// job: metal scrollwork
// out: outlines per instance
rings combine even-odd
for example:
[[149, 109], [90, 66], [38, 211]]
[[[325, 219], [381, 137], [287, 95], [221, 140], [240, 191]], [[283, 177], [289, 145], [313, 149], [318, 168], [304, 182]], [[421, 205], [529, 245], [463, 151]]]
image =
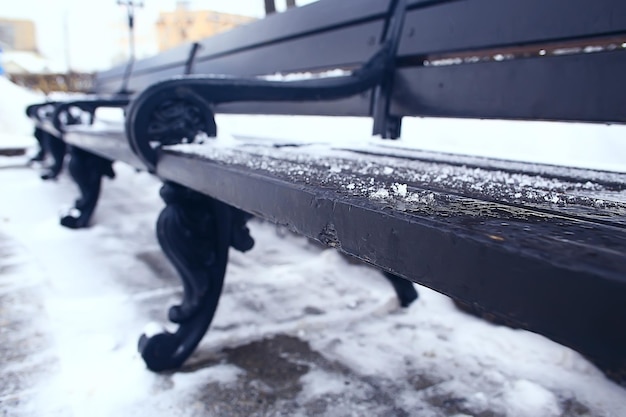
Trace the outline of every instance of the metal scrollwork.
[[63, 169], [66, 153], [67, 146], [62, 139], [47, 132], [43, 131], [43, 145], [46, 153], [50, 154], [53, 160], [52, 164], [46, 167], [45, 171], [41, 175], [41, 179], [48, 180], [56, 179]]
[[184, 89], [180, 89], [163, 96], [159, 95], [151, 97], [149, 101], [142, 104], [140, 111], [129, 114], [126, 119], [127, 127], [127, 136], [132, 149], [146, 165], [150, 171], [154, 171], [158, 155], [158, 151], [162, 146], [183, 143], [194, 143], [201, 132], [210, 137], [216, 135], [217, 129], [210, 104], [196, 97], [193, 93]]
[[115, 177], [111, 161], [75, 147], [70, 147], [70, 154], [71, 156], [69, 164], [70, 173], [73, 179], [79, 188], [81, 196], [76, 201], [73, 209], [66, 215], [61, 218], [60, 222], [63, 226], [74, 229], [87, 227], [96, 207], [99, 198], [101, 186], [101, 181], [104, 176], [111, 178]]
[[206, 126], [204, 118], [199, 107], [185, 100], [167, 100], [158, 105], [158, 106], [152, 114], [147, 127], [147, 134], [152, 141], [156, 141], [162, 145], [170, 145], [185, 142], [192, 142], [198, 133], [206, 130]]
[[139, 342], [139, 350], [148, 368], [154, 371], [160, 371], [180, 367], [194, 350], [206, 332], [213, 318], [221, 293], [228, 256], [228, 250], [230, 246], [243, 251], [250, 249], [254, 242], [244, 224], [250, 216], [219, 201], [179, 185], [167, 182], [163, 186], [160, 193], [166, 204], [157, 221], [157, 237], [164, 252], [176, 269], [183, 281], [184, 295], [181, 303], [170, 308], [169, 320], [180, 325], [175, 333], [165, 332], [150, 336], [143, 334]]

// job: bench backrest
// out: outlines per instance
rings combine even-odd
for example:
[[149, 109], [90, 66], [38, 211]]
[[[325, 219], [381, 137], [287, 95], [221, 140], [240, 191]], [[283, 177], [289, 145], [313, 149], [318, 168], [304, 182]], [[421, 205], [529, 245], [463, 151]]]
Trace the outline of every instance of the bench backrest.
[[[281, 13], [271, 15], [263, 19], [201, 41], [201, 49], [194, 63], [194, 73], [201, 74], [217, 73], [238, 76], [269, 76], [277, 74], [318, 73], [339, 69], [350, 70], [360, 66], [379, 50], [389, 11], [396, 0], [321, 0], [321, 1]], [[218, 105], [218, 111], [235, 113], [300, 114], [350, 116], [369, 116], [372, 103], [371, 91], [358, 96], [329, 102], [251, 103], [233, 103]]]
[[93, 87], [93, 92], [99, 94], [115, 94], [124, 91], [132, 93], [139, 92], [158, 81], [172, 77], [190, 73], [193, 58], [198, 49], [198, 43], [187, 43], [154, 56], [136, 61], [129, 69], [127, 64], [122, 64], [96, 74]]
[[[626, 70], [626, 2], [621, 0], [495, 0], [409, 0], [389, 100], [389, 113], [394, 116], [428, 116], [609, 122], [625, 122], [626, 85], [618, 79]], [[183, 74], [226, 74], [236, 76], [269, 76], [273, 74], [318, 73], [335, 69], [350, 70], [365, 62], [377, 51], [385, 26], [387, 14], [397, 0], [321, 0], [316, 3], [280, 13], [201, 41], [198, 45], [186, 44], [135, 63], [128, 82], [128, 90], [140, 91], [156, 81]], [[225, 103], [216, 105], [216, 111], [226, 113], [368, 116], [372, 114], [373, 94], [369, 91], [358, 96], [329, 102]], [[124, 83], [125, 65], [97, 74], [95, 92], [116, 92]]]
[[[378, 49], [388, 11], [394, 0], [332, 0], [293, 9], [286, 13], [280, 13], [224, 33], [203, 40], [197, 43], [188, 43], [151, 57], [135, 61], [126, 81], [127, 65], [123, 64], [96, 74], [93, 92], [101, 94], [115, 94], [125, 86], [131, 92], [139, 92], [157, 81], [189, 73], [196, 74], [226, 74], [236, 76], [270, 75], [278, 72], [285, 73], [317, 71], [340, 68], [355, 68], [369, 59]], [[346, 106], [352, 114], [356, 105], [358, 115], [366, 115], [369, 108], [369, 97], [347, 100], [352, 105]]]
[[516, 119], [533, 119], [600, 122], [626, 122], [624, 107], [626, 86], [620, 79], [626, 70], [626, 3], [622, 0], [516, 0], [420, 1], [414, 0], [407, 15], [398, 54], [398, 68], [391, 107], [391, 114], [406, 115]]
[[[497, 0], [409, 0], [390, 97], [389, 114], [396, 116], [428, 116], [585, 121], [592, 122], [626, 122], [626, 114], [623, 110], [626, 98], [626, 85], [618, 79], [626, 70], [626, 2], [621, 0]], [[243, 76], [301, 73], [354, 68], [366, 61], [378, 48], [388, 11], [396, 0], [321, 0], [316, 3], [280, 13], [201, 41], [193, 66], [193, 74], [224, 74]], [[230, 113], [344, 115], [365, 116], [372, 115], [372, 91], [357, 96], [332, 102], [228, 103], [216, 105], [216, 111]], [[133, 86], [143, 86], [151, 79], [150, 68], [162, 61], [177, 60], [178, 66], [168, 64], [160, 68], [172, 75], [179, 74], [189, 47], [183, 46], [164, 55], [138, 62], [134, 72], [141, 75]]]

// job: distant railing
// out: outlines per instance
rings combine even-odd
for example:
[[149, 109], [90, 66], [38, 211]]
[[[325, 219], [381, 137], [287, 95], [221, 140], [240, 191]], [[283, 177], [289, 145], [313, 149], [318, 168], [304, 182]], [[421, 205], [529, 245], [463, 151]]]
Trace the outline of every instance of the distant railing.
[[91, 90], [93, 85], [94, 74], [90, 73], [73, 73], [39, 74], [8, 74], [12, 82], [16, 84], [30, 89], [42, 91], [43, 93], [58, 92], [87, 92]]

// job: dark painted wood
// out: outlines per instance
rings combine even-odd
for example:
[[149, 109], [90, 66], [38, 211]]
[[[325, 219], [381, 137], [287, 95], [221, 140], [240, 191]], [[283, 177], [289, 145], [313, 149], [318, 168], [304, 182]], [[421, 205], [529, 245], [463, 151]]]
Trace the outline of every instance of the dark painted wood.
[[197, 57], [194, 67], [194, 74], [226, 74], [239, 76], [260, 75], [266, 75], [278, 72], [282, 73], [311, 71], [358, 66], [369, 59], [379, 48], [379, 38], [382, 32], [384, 22], [382, 18], [380, 20], [318, 33], [302, 38], [288, 39], [278, 43], [260, 46], [254, 49], [247, 49], [213, 57], [209, 60], [204, 60], [201, 56]]
[[[192, 43], [186, 43], [153, 56], [137, 60], [134, 64], [133, 70], [140, 73], [146, 70], [150, 71], [162, 67], [167, 67], [184, 63], [188, 57]], [[124, 63], [98, 73], [98, 80], [117, 79], [123, 76], [127, 65]]]
[[348, 116], [365, 117], [370, 116], [371, 98], [371, 90], [370, 90], [359, 95], [348, 98], [338, 100], [326, 101], [297, 102], [293, 101], [281, 102], [238, 102], [217, 104], [215, 107], [218, 113], [243, 114], [256, 114], [279, 115], [291, 114], [304, 115]]
[[404, 35], [399, 50], [399, 56], [415, 55], [489, 48], [504, 46], [555, 41], [620, 33], [626, 33], [626, 2], [619, 0], [473, 0], [441, 2], [432, 5], [432, 2], [424, 1], [411, 2], [414, 9], [407, 13]]
[[626, 51], [622, 51], [533, 58], [470, 64], [402, 68], [398, 70], [391, 110], [391, 114], [454, 117], [609, 122], [626, 123], [626, 86], [621, 80], [622, 74], [626, 73]]
[[[198, 47], [196, 43], [187, 43], [153, 56], [138, 60], [133, 65], [132, 71], [129, 78], [129, 84], [128, 89], [131, 91], [140, 91], [157, 80], [188, 73], [187, 68], [191, 66], [190, 58], [195, 59]], [[118, 93], [123, 85], [124, 78], [126, 74], [127, 62], [104, 71], [100, 71], [96, 75], [94, 82], [93, 92], [100, 94], [113, 94]]]
[[[357, 4], [352, 0], [334, 0], [321, 2], [290, 10], [288, 14], [280, 13], [201, 41], [194, 62], [194, 73], [243, 75], [268, 74], [277, 71], [287, 71], [308, 70], [340, 65], [356, 65], [367, 60], [377, 49], [380, 35], [390, 0], [362, 0]], [[131, 83], [135, 90], [145, 88], [147, 83], [172, 75], [179, 75], [178, 67], [186, 62], [192, 44], [186, 44], [152, 57], [138, 60], [134, 65]], [[98, 74], [96, 83], [99, 88], [109, 91], [117, 85], [125, 70], [125, 63]]]
[[64, 140], [69, 144], [86, 150], [100, 156], [113, 161], [122, 161], [140, 170], [144, 170], [145, 166], [132, 151], [130, 147], [123, 131], [123, 126], [116, 124], [112, 124], [108, 126], [103, 126], [97, 130], [91, 129], [87, 126], [77, 126], [69, 127], [64, 136]]
[[390, 4], [390, 0], [324, 0], [302, 7], [290, 9], [288, 13], [280, 13], [204, 40], [200, 42], [202, 49], [197, 59], [199, 63], [218, 56], [244, 50], [257, 49], [265, 45], [273, 44], [300, 37], [308, 37], [317, 33], [354, 25], [365, 21], [383, 20]]

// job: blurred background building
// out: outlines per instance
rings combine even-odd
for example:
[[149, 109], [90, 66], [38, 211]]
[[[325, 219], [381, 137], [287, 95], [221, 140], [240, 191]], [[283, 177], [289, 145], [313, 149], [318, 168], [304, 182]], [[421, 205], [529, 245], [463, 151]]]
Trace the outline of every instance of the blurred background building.
[[[130, 56], [130, 38], [127, 17], [115, 4], [116, 0], [105, 0], [101, 2], [76, 2], [69, 0], [59, 0], [52, 2], [41, 0], [41, 5], [33, 10], [24, 4], [16, 3], [14, 8], [4, 10], [0, 22], [0, 67], [6, 76], [18, 84], [46, 92], [53, 91], [71, 91], [88, 89], [93, 72], [107, 69], [117, 65], [126, 65]], [[136, 1], [138, 7], [136, 27], [133, 36], [137, 60], [184, 43], [197, 41], [248, 23], [269, 14], [284, 11], [291, 7], [311, 3], [318, 0], [240, 0], [229, 2], [214, 0], [177, 1], [173, 0]]]
[[196, 41], [253, 21], [255, 18], [248, 16], [224, 13], [208, 10], [191, 10], [188, 1], [178, 1], [175, 11], [161, 12], [156, 23], [158, 46], [159, 51], [163, 51], [169, 49], [185, 42]]
[[0, 18], [0, 47], [3, 51], [2, 56], [2, 66], [6, 74], [20, 74], [49, 72], [53, 70], [51, 63], [39, 54], [36, 39], [35, 25], [33, 21], [18, 19], [10, 19]]
[[17, 50], [24, 51], [37, 52], [35, 25], [33, 21], [18, 19], [8, 19], [0, 18], [0, 46], [5, 51]]
[[44, 57], [40, 53], [37, 45], [36, 30], [34, 22], [29, 20], [0, 18], [0, 48], [2, 52], [0, 56], [0, 67], [2, 67], [2, 73], [9, 77], [12, 81], [20, 85], [46, 92], [53, 91], [64, 91], [80, 89], [84, 86], [74, 85], [78, 79], [84, 79], [84, 77], [65, 73], [66, 68], [64, 64]]

